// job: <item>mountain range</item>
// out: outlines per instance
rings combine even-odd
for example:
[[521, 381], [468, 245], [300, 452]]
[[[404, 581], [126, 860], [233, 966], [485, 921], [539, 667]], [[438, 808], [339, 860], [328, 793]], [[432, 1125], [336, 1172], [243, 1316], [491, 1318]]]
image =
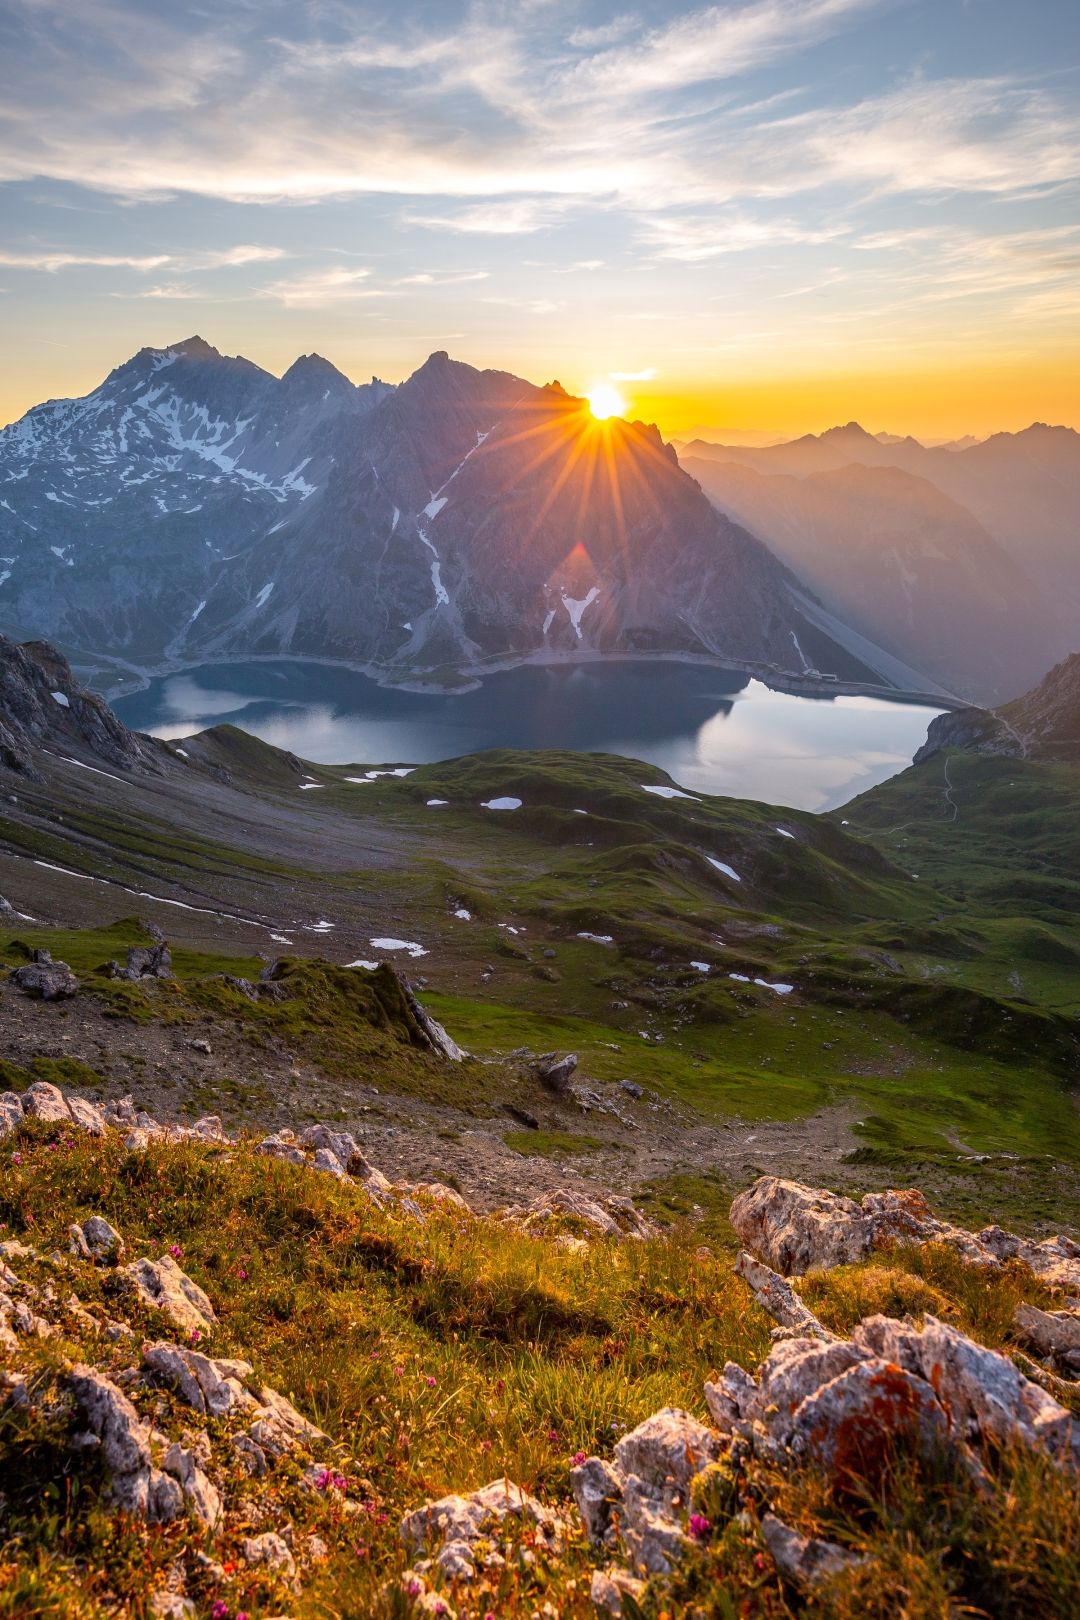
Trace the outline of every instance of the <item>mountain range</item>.
[[891, 660], [843, 631], [765, 545], [712, 505], [653, 427], [614, 419], [601, 424], [556, 382], [541, 388], [504, 372], [476, 370], [437, 351], [404, 383], [355, 385], [319, 355], [303, 356], [280, 378], [194, 338], [167, 348], [142, 350], [83, 399], [48, 401], [0, 433], [0, 617], [10, 634], [51, 639], [84, 661], [104, 658], [141, 667], [227, 656], [283, 654], [354, 661], [393, 681], [507, 661], [630, 652], [694, 654], [879, 681]]
[[1080, 558], [1076, 515], [1080, 508], [1080, 433], [1036, 423], [1022, 432], [928, 448], [909, 436], [873, 435], [852, 424], [766, 448], [692, 441], [679, 446], [680, 460], [719, 508], [756, 532], [842, 619], [947, 687], [980, 702], [997, 702], [1025, 690], [1051, 662], [1072, 650], [1080, 604]]

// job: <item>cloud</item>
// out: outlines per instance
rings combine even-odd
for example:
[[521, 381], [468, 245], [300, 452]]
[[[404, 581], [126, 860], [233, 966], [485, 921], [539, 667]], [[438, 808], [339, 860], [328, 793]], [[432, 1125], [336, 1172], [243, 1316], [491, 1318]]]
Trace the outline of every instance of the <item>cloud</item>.
[[452, 272], [448, 273], [421, 272], [397, 278], [395, 284], [399, 286], [454, 286], [489, 279], [491, 272], [484, 270], [476, 270], [456, 273]]
[[655, 249], [659, 257], [689, 263], [700, 263], [723, 255], [767, 247], [795, 245], [817, 245], [835, 240], [845, 234], [848, 227], [842, 224], [824, 227], [804, 226], [791, 219], [777, 219], [725, 212], [708, 216], [653, 216], [643, 223], [642, 239]]
[[51, 273], [71, 267], [91, 267], [124, 268], [139, 271], [158, 269], [171, 262], [169, 255], [141, 256], [143, 257], [52, 251], [14, 252], [0, 249], [0, 264], [11, 268], [31, 270], [44, 270]]
[[189, 268], [216, 268], [245, 266], [249, 264], [275, 261], [287, 256], [285, 250], [279, 247], [272, 247], [249, 244], [244, 244], [223, 250], [211, 251], [193, 256], [186, 261]]
[[133, 293], [114, 293], [113, 297], [131, 297], [154, 300], [196, 300], [208, 296], [189, 284], [179, 283], [162, 283], [138, 290]]
[[405, 223], [426, 228], [468, 234], [508, 235], [531, 234], [552, 224], [563, 210], [551, 200], [508, 198], [470, 205], [451, 213], [426, 214], [420, 213], [405, 214]]
[[366, 285], [372, 271], [368, 268], [354, 268], [335, 267], [309, 271], [292, 278], [275, 281], [259, 289], [258, 296], [275, 301], [288, 308], [328, 307], [336, 304], [389, 296], [387, 289]]

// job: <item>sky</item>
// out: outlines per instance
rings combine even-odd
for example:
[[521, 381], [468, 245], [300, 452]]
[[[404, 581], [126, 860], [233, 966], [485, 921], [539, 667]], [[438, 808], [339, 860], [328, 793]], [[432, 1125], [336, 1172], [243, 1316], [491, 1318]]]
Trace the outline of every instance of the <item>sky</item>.
[[610, 379], [637, 415], [672, 435], [742, 433], [780, 437], [858, 418], [866, 427], [938, 438], [1021, 428], [1036, 418], [1080, 427], [1080, 0], [724, 0], [716, 5], [549, 0], [229, 0], [0, 0], [0, 52], [7, 68], [0, 110], [0, 422], [47, 398], [85, 393], [133, 352], [195, 334], [280, 373], [300, 353], [321, 352], [355, 380], [404, 378], [434, 350], [581, 392]]

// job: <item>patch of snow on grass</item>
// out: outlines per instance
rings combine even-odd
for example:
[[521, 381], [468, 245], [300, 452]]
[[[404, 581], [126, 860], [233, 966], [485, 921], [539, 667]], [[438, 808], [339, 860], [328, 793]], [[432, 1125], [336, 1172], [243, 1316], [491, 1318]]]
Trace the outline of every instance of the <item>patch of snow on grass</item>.
[[427, 950], [419, 944], [394, 938], [372, 938], [369, 942], [374, 949], [386, 951], [404, 951], [413, 957], [418, 957], [428, 954]]
[[450, 802], [444, 799], [434, 798], [425, 802], [428, 807], [445, 806]]
[[599, 934], [585, 931], [578, 933], [576, 937], [583, 940], [603, 945], [610, 945], [614, 943], [613, 936]]
[[642, 791], [666, 799], [685, 799], [694, 802], [701, 802], [698, 798], [680, 789], [665, 785], [642, 785]]
[[442, 509], [447, 503], [449, 497], [441, 496], [442, 497], [433, 496], [432, 498], [424, 509], [424, 514], [429, 520], [434, 520]]
[[697, 961], [691, 961], [690, 966], [694, 969], [703, 974], [708, 974], [710, 971], [710, 964], [705, 962]]
[[370, 971], [375, 971], [380, 964], [376, 961], [370, 961], [359, 959], [348, 963], [344, 965], [348, 968], [361, 968]]
[[453, 914], [457, 919], [471, 921], [473, 916], [470, 911], [464, 907], [460, 907], [455, 910]]
[[315, 789], [324, 788], [327, 784], [316, 782], [304, 782], [299, 785], [301, 791], [305, 791]]
[[344, 780], [350, 783], [362, 785], [385, 777], [402, 778], [412, 773], [416, 767], [401, 767], [397, 768], [376, 769], [367, 771], [363, 776], [347, 776]]
[[794, 839], [795, 835], [791, 832], [781, 827], [777, 826], [774, 830], [781, 836], [790, 839]]
[[511, 811], [522, 807], [523, 800], [510, 796], [502, 796], [483, 803], [482, 807], [492, 810], [501, 811]]
[[51, 695], [54, 701], [63, 708], [70, 708], [70, 702], [67, 696], [62, 691], [53, 691]]
[[305, 931], [320, 933], [325, 933], [330, 931], [336, 926], [333, 922], [325, 920], [319, 920], [313, 925], [305, 925]]
[[709, 864], [726, 876], [736, 882], [741, 882], [742, 880], [738, 873], [729, 865], [712, 857], [706, 857]]

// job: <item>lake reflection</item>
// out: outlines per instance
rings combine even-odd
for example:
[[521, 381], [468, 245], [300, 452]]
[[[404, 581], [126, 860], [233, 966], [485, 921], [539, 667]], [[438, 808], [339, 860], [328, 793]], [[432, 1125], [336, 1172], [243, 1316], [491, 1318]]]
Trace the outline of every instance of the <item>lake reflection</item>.
[[608, 752], [649, 760], [687, 788], [816, 810], [832, 808], [904, 768], [922, 742], [936, 709], [866, 697], [811, 698], [774, 692], [742, 672], [663, 662], [617, 662], [555, 667], [527, 666], [492, 675], [477, 690], [453, 695], [413, 693], [379, 686], [356, 671], [318, 663], [268, 661], [206, 666], [154, 679], [147, 690], [115, 701], [114, 708], [127, 725], [173, 740], [226, 721], [315, 762], [328, 763], [424, 763], [496, 747]]

